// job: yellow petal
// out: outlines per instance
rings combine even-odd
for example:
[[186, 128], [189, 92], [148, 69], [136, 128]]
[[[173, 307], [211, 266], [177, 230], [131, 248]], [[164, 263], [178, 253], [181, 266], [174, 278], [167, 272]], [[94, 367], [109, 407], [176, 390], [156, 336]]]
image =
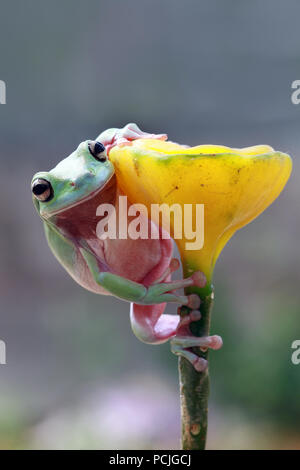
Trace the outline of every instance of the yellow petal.
[[[186, 276], [196, 269], [202, 270], [210, 281], [216, 260], [226, 243], [236, 231], [254, 219], [272, 203], [283, 189], [290, 175], [292, 166], [291, 158], [286, 154], [274, 151], [271, 147], [263, 145], [239, 149], [213, 145], [202, 145], [188, 148], [179, 144], [151, 139], [138, 139], [128, 146], [112, 148], [110, 158], [114, 165], [119, 186], [131, 203], [143, 203], [151, 214], [151, 204], [180, 204], [182, 208], [184, 204], [204, 204], [204, 246], [200, 251], [186, 250], [187, 239], [175, 240], [180, 251]], [[171, 226], [170, 234], [174, 237], [174, 227]]]

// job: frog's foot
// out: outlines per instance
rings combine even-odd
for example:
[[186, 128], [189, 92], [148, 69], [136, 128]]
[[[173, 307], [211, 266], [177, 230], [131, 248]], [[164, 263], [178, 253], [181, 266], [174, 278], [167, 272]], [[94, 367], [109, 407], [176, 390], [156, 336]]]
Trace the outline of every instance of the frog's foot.
[[199, 356], [194, 352], [189, 348], [194, 348], [199, 347], [202, 352], [206, 352], [208, 348], [212, 349], [217, 350], [221, 348], [223, 343], [222, 339], [219, 335], [201, 337], [176, 335], [170, 340], [171, 346], [171, 351], [176, 355], [181, 356], [188, 360], [194, 367], [198, 372], [202, 372], [206, 369], [208, 364], [206, 359]]
[[[205, 275], [201, 272], [196, 272], [189, 278], [177, 281], [170, 281], [171, 273], [178, 269], [179, 265], [179, 261], [175, 259], [171, 259], [168, 268], [162, 273], [161, 277], [156, 279], [156, 283], [148, 285], [146, 295], [141, 299], [132, 303], [130, 313], [131, 324], [134, 334], [142, 341], [151, 344], [160, 344], [165, 342], [176, 336], [187, 336], [191, 335], [189, 328], [190, 323], [198, 320], [202, 317], [199, 308], [201, 303], [200, 298], [197, 294], [183, 295], [176, 293], [176, 289], [191, 286], [204, 287], [206, 283]], [[165, 307], [167, 302], [172, 302], [187, 306], [192, 310], [182, 318], [178, 315], [164, 314]]]
[[[176, 333], [177, 336], [188, 336], [190, 335], [190, 331], [189, 327], [191, 323], [197, 321], [201, 319], [201, 314], [199, 310], [191, 310], [189, 314], [182, 316], [180, 316], [180, 318], [179, 322], [177, 326]], [[180, 315], [180, 311], [181, 309], [179, 306], [178, 311], [178, 315]]]
[[198, 309], [200, 305], [200, 297], [196, 294], [182, 295], [177, 293], [176, 290], [178, 289], [195, 286], [202, 288], [206, 285], [206, 280], [205, 275], [201, 272], [197, 271], [188, 278], [166, 282], [156, 282], [148, 286], [146, 294], [141, 299], [135, 302], [146, 305], [150, 305], [167, 302], [179, 303], [179, 304], [187, 306], [193, 310]]
[[106, 148], [108, 154], [113, 147], [117, 145], [122, 146], [130, 145], [132, 141], [139, 139], [148, 139], [167, 140], [168, 136], [165, 134], [153, 134], [144, 132], [134, 123], [128, 123], [124, 128], [120, 129], [116, 129], [114, 134], [112, 135], [110, 141], [105, 142], [104, 144]]
[[189, 328], [190, 323], [199, 320], [201, 317], [199, 310], [193, 310], [182, 318], [178, 315], [164, 314], [164, 312], [166, 305], [165, 303], [150, 305], [143, 305], [132, 303], [131, 305], [130, 314], [131, 324], [134, 334], [142, 341], [149, 344], [161, 344], [177, 336], [183, 336], [183, 337], [191, 335]]

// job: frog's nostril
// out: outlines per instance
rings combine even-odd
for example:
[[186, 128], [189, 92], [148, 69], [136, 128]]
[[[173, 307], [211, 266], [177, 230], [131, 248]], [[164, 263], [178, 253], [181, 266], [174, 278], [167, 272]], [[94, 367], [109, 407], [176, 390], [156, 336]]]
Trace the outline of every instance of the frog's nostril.
[[40, 179], [35, 180], [32, 185], [32, 191], [34, 195], [38, 200], [42, 202], [46, 202], [50, 201], [53, 197], [53, 190], [51, 184], [47, 180], [38, 178]]

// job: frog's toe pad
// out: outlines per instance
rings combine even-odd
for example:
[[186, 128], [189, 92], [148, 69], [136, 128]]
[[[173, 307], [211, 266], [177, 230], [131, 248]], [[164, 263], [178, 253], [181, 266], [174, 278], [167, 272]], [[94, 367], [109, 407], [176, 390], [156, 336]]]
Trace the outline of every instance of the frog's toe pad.
[[201, 357], [196, 356], [192, 363], [194, 367], [197, 372], [202, 372], [208, 367], [208, 363], [207, 360]]
[[199, 348], [203, 353], [209, 348], [217, 350], [221, 348], [223, 343], [222, 338], [218, 335], [202, 337], [188, 336], [189, 335], [184, 336], [176, 335], [171, 340], [171, 351], [175, 354], [183, 357], [191, 363], [198, 372], [202, 372], [206, 369], [208, 364], [206, 359], [197, 355], [191, 348], [199, 347]]

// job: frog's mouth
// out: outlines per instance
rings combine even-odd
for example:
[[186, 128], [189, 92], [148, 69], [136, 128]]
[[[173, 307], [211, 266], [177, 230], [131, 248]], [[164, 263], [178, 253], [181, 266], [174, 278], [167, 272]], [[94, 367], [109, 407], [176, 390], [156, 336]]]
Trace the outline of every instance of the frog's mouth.
[[[102, 204], [111, 204], [115, 208], [116, 192], [117, 185], [115, 173], [106, 183], [106, 184], [86, 197], [78, 201], [74, 204], [63, 209], [48, 214], [52, 219], [58, 229], [66, 236], [73, 239], [93, 239], [97, 237], [96, 233], [97, 223], [107, 215], [98, 215], [98, 207]], [[49, 221], [51, 224], [51, 219]]]
[[[90, 212], [91, 210], [95, 209], [95, 215], [98, 206], [102, 204], [114, 204], [116, 196], [117, 183], [115, 174], [112, 174], [108, 181], [102, 186], [81, 199], [77, 200], [73, 203], [52, 211], [47, 211], [47, 213], [41, 215], [47, 218], [64, 214], [64, 217], [66, 217], [73, 213], [77, 207], [78, 213], [78, 217], [84, 211]], [[89, 204], [85, 203], [89, 202]]]

